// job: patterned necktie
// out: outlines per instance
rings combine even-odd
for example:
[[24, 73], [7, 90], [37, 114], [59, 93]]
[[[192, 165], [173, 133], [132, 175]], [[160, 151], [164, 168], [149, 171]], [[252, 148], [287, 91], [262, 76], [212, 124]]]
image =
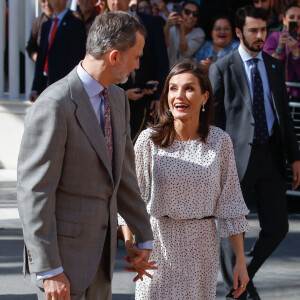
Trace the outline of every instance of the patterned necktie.
[[269, 137], [269, 135], [266, 117], [264, 101], [264, 93], [262, 81], [257, 65], [258, 61], [257, 57], [250, 60], [251, 65], [250, 72], [251, 70], [251, 75], [253, 87], [253, 112], [255, 123], [255, 137], [258, 142], [262, 144], [266, 143]]
[[48, 45], [47, 51], [46, 58], [44, 66], [44, 71], [48, 76], [48, 56], [49, 50], [53, 41], [57, 28], [57, 24], [59, 19], [58, 18], [54, 18], [54, 24], [51, 30], [50, 37], [50, 39]]
[[102, 92], [102, 93], [104, 100], [104, 129], [105, 141], [107, 146], [110, 159], [111, 163], [112, 166], [113, 162], [113, 142], [112, 135], [111, 120], [110, 107], [109, 94], [107, 88], [104, 88]]

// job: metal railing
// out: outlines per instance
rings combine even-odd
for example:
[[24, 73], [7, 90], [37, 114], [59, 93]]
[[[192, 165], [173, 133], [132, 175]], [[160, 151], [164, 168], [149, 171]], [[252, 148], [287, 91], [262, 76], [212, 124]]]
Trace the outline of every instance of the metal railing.
[[[289, 102], [289, 106], [291, 111], [291, 115], [294, 122], [294, 126], [299, 145], [299, 150], [300, 148], [300, 103], [296, 102]], [[296, 188], [298, 189], [294, 191], [291, 189], [291, 183], [293, 179], [292, 170], [288, 165], [287, 167], [288, 177], [287, 181], [288, 187], [286, 194], [290, 196], [300, 196], [300, 187]], [[299, 87], [300, 89], [300, 83], [293, 83], [287, 82], [286, 85], [292, 87]]]

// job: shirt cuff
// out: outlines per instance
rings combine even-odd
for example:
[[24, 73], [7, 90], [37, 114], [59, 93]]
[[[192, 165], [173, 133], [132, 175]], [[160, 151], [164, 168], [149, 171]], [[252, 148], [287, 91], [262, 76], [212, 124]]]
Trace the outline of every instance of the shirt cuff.
[[64, 268], [61, 267], [51, 270], [43, 272], [37, 273], [36, 274], [36, 279], [38, 280], [42, 280], [50, 278], [55, 276], [61, 273], [63, 273], [63, 269]]
[[153, 248], [153, 241], [145, 241], [147, 242], [138, 243], [138, 248], [141, 249], [147, 249], [152, 250]]

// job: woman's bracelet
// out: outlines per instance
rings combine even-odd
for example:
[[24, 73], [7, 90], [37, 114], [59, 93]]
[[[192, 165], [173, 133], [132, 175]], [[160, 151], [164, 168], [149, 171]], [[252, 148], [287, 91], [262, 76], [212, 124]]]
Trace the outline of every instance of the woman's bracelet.
[[283, 50], [282, 48], [277, 47], [275, 52], [276, 54], [280, 54]]

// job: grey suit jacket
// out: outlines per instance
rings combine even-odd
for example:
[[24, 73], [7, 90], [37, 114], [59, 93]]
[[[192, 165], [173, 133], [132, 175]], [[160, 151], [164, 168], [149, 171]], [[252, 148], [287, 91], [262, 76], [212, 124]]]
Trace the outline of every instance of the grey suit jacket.
[[[252, 147], [251, 146], [254, 135], [254, 118], [252, 112], [252, 103], [249, 88], [244, 69], [242, 60], [237, 49], [235, 51], [210, 66], [209, 75], [213, 90], [215, 105], [215, 125], [226, 131], [231, 137], [233, 142], [238, 173], [241, 182], [246, 171], [248, 164]], [[277, 143], [281, 150], [282, 162], [282, 170], [284, 173], [286, 157], [290, 163], [300, 159], [300, 154], [293, 123], [288, 109], [286, 88], [284, 78], [284, 72], [280, 61], [263, 52], [262, 51], [263, 58], [267, 73], [272, 99], [272, 106], [275, 117], [275, 122], [274, 131]]]
[[114, 151], [112, 169], [103, 134], [87, 94], [78, 76], [75, 68], [70, 74], [45, 90], [27, 114], [25, 122], [25, 129], [18, 161], [18, 205], [24, 233], [24, 239], [27, 251], [25, 259], [30, 273], [42, 272], [62, 266], [71, 284], [71, 293], [82, 292], [89, 286], [99, 265], [106, 234], [110, 233], [110, 272], [108, 276], [112, 278], [113, 267], [117, 240], [117, 212], [121, 214], [135, 235], [137, 243], [153, 239], [149, 218], [143, 201], [140, 196], [135, 170], [133, 146], [130, 137], [128, 100], [123, 90], [114, 85], [108, 87], [111, 103], [111, 115]]

